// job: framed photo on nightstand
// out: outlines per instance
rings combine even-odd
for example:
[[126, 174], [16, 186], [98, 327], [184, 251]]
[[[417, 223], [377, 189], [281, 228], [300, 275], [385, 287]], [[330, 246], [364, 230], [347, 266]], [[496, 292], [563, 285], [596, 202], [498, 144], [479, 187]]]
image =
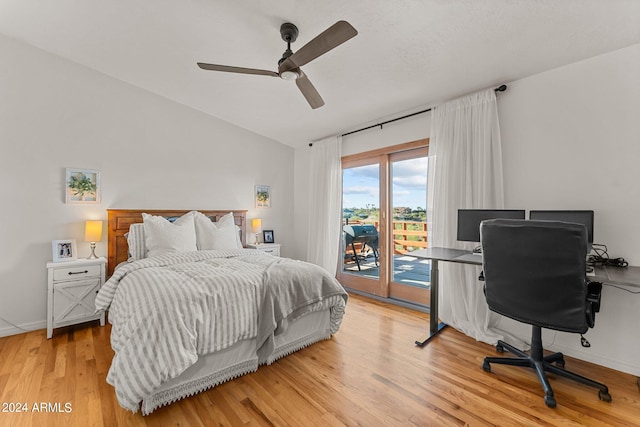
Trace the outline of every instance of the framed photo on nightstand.
[[264, 243], [274, 243], [274, 234], [273, 230], [264, 230], [263, 233], [263, 239]]
[[63, 240], [56, 240], [52, 241], [52, 251], [53, 261], [56, 262], [73, 261], [77, 259], [77, 248], [75, 239], [67, 239]]

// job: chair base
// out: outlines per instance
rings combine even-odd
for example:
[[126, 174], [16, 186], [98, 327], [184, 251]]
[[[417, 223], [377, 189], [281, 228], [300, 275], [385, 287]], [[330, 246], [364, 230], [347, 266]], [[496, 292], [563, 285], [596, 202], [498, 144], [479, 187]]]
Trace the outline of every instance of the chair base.
[[546, 371], [598, 389], [599, 389], [599, 399], [606, 402], [611, 402], [611, 396], [608, 391], [608, 386], [564, 369], [565, 361], [562, 353], [554, 353], [543, 357], [543, 351], [541, 337], [541, 328], [533, 325], [531, 350], [528, 354], [516, 348], [505, 342], [500, 340], [496, 346], [496, 350], [501, 353], [506, 349], [511, 353], [519, 357], [514, 358], [498, 357], [485, 357], [482, 368], [487, 372], [491, 371], [490, 363], [500, 364], [532, 368], [535, 371], [542, 385], [545, 395], [544, 400], [546, 405], [551, 408], [556, 408], [556, 402], [552, 388], [546, 375]]

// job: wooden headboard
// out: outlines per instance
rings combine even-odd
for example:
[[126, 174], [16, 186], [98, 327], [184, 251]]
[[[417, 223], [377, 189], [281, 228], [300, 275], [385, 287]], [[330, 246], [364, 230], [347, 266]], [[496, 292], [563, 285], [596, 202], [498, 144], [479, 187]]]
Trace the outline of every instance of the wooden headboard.
[[[192, 210], [141, 210], [119, 209], [108, 209], [108, 254], [107, 275], [111, 276], [116, 266], [120, 263], [128, 259], [128, 247], [125, 235], [129, 230], [130, 225], [136, 223], [142, 223], [142, 214], [143, 212], [153, 215], [168, 217], [179, 217]], [[199, 210], [204, 214], [217, 220], [224, 215], [233, 212], [235, 223], [241, 230], [241, 240], [244, 247], [246, 244], [246, 210]]]

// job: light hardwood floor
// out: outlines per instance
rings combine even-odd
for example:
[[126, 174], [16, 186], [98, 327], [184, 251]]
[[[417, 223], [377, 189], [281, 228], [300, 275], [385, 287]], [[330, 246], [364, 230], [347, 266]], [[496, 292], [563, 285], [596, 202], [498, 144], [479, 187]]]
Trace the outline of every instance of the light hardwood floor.
[[[423, 334], [428, 324], [428, 315], [352, 295], [341, 329], [332, 339], [311, 346], [250, 374], [164, 408], [144, 418], [118, 407], [113, 388], [104, 382], [113, 354], [109, 344], [109, 327], [100, 327], [95, 323], [57, 330], [51, 340], [46, 340], [46, 331], [42, 330], [0, 339], [0, 409], [15, 410], [15, 404], [27, 404], [27, 413], [0, 412], [0, 426], [211, 426], [215, 425], [294, 426], [318, 425], [353, 426], [539, 426], [640, 426], [640, 393], [634, 376], [566, 357], [566, 368], [608, 384], [613, 398], [611, 403], [600, 402], [596, 390], [559, 378], [550, 379], [559, 405], [555, 410], [544, 406], [542, 391], [533, 373], [520, 368], [494, 366], [490, 374], [481, 369], [483, 356], [496, 354], [494, 348], [476, 341], [450, 328], [424, 348], [414, 347], [413, 341]], [[45, 402], [46, 409], [60, 412], [34, 412], [33, 405]]]

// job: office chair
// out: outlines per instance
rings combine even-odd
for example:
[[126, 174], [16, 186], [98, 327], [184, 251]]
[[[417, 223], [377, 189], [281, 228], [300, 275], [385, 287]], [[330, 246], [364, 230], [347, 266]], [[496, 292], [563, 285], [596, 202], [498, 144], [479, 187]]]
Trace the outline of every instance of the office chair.
[[531, 348], [528, 354], [501, 340], [496, 344], [496, 350], [501, 353], [506, 349], [518, 357], [486, 357], [482, 366], [485, 371], [491, 371], [491, 364], [502, 364], [532, 368], [537, 374], [545, 393], [544, 402], [548, 407], [556, 408], [556, 401], [546, 371], [599, 389], [599, 399], [610, 403], [611, 397], [605, 385], [564, 369], [565, 362], [562, 352], [544, 356], [540, 328], [583, 334], [594, 325], [595, 313], [599, 311], [601, 284], [596, 282], [588, 283], [586, 276], [587, 233], [585, 225], [553, 221], [535, 221], [496, 219], [482, 222], [480, 228], [483, 263], [485, 295], [490, 310], [521, 322], [532, 325]]

